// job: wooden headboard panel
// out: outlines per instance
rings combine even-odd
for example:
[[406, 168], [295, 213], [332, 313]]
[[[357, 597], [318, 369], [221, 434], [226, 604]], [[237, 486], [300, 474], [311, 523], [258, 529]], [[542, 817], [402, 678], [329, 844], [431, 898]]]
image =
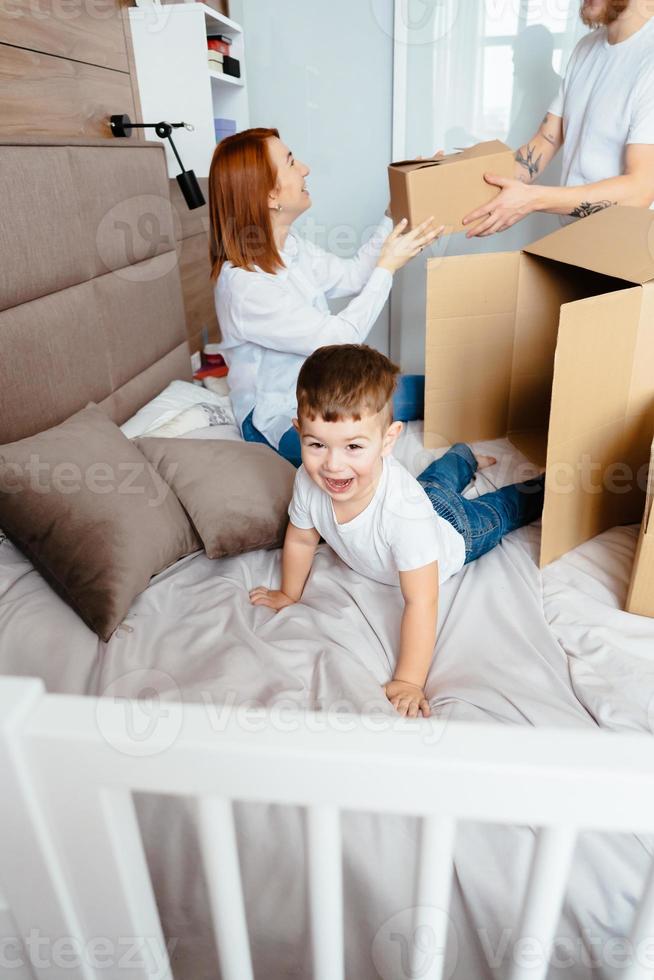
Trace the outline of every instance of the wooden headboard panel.
[[[188, 339], [191, 351], [201, 350], [203, 331], [206, 327], [209, 340], [213, 342], [219, 339], [220, 334], [215, 310], [214, 285], [210, 278], [209, 245], [209, 214], [207, 206], [189, 211], [180, 192], [177, 182], [174, 178], [170, 180], [170, 195], [176, 219], [177, 248]], [[198, 178], [206, 201], [208, 201], [208, 178]]]
[[60, 422], [91, 401], [101, 404], [119, 425], [175, 378], [191, 380], [190, 359], [176, 245], [179, 235], [171, 207], [163, 147], [159, 143], [94, 139], [60, 140], [36, 137], [0, 140], [0, 184], [6, 190], [0, 234], [0, 443], [17, 440]]

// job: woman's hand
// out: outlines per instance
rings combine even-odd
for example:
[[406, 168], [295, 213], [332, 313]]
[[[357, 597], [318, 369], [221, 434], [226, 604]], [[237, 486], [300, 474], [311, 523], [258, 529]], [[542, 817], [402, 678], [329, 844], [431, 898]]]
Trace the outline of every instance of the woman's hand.
[[394, 680], [383, 686], [386, 696], [396, 710], [400, 715], [414, 718], [421, 714], [425, 718], [430, 716], [430, 708], [422, 687], [398, 680]]
[[444, 225], [436, 226], [435, 219], [431, 217], [410, 232], [402, 233], [407, 224], [407, 219], [403, 219], [393, 230], [384, 243], [382, 247], [377, 265], [393, 273], [404, 267], [409, 261], [437, 238], [445, 229]]
[[256, 605], [262, 605], [272, 609], [277, 612], [286, 607], [295, 603], [295, 601], [283, 592], [279, 590], [270, 590], [264, 587], [258, 587], [250, 591], [249, 596], [251, 604]]

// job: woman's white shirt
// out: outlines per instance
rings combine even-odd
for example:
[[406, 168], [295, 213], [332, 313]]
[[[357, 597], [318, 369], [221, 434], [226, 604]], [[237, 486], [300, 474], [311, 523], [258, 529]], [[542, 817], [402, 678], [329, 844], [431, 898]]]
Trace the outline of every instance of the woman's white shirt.
[[[239, 426], [254, 408], [253, 424], [276, 448], [296, 413], [296, 382], [302, 363], [317, 348], [325, 345], [363, 342], [380, 314], [391, 289], [392, 273], [376, 266], [382, 244], [392, 229], [392, 220], [385, 218], [354, 258], [342, 259], [290, 232], [281, 255], [285, 267], [274, 274], [237, 268], [228, 262], [222, 268], [215, 290], [216, 309], [222, 336], [220, 347], [229, 368], [228, 380], [233, 407]], [[326, 300], [356, 296], [341, 313], [331, 314]]]

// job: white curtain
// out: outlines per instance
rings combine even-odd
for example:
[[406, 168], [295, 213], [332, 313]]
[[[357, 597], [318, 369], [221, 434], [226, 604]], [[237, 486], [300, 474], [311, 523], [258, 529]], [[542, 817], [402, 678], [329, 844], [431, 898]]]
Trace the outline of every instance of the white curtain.
[[[482, 140], [498, 138], [517, 148], [535, 133], [556, 92], [571, 51], [585, 30], [579, 18], [579, 0], [395, 0], [395, 57], [394, 156], [406, 159], [444, 149], [449, 152]], [[391, 353], [406, 373], [424, 371], [425, 271], [426, 253], [396, 277], [392, 298]], [[467, 240], [462, 233], [448, 237], [432, 250], [432, 255], [515, 250], [546, 234], [559, 224], [554, 217], [535, 215], [493, 238]], [[555, 162], [544, 175], [544, 183], [558, 183], [560, 169]]]

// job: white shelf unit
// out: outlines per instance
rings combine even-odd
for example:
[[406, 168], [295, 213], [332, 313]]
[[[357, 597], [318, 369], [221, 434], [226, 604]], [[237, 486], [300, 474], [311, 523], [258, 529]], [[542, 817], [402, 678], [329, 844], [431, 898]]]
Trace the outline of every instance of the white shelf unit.
[[[213, 118], [235, 119], [237, 132], [249, 127], [249, 111], [245, 67], [245, 48], [242, 27], [202, 2], [188, 2], [153, 6], [130, 7], [129, 13], [139, 94], [143, 121], [148, 123], [184, 121], [194, 126], [193, 132], [183, 129], [174, 130], [172, 137], [186, 169], [193, 169], [197, 177], [207, 177], [216, 140]], [[240, 61], [242, 78], [238, 79], [210, 70], [208, 62], [207, 37], [210, 33], [226, 35], [232, 39], [231, 54]], [[179, 166], [165, 139], [169, 175], [174, 178], [179, 172]], [[137, 133], [149, 139], [159, 140], [153, 130]], [[117, 105], [115, 112], [123, 111]]]
[[243, 86], [243, 81], [235, 77], [216, 71], [210, 69], [209, 73], [211, 78], [221, 83], [225, 83], [230, 85]]

